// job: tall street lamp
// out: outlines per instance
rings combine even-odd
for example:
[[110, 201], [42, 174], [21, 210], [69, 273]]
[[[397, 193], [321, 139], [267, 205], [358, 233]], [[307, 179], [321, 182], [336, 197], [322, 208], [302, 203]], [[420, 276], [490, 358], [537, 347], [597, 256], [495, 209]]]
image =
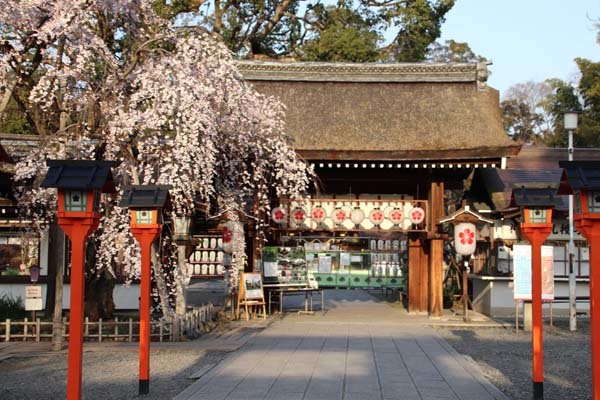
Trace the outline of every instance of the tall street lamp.
[[150, 369], [149, 364], [151, 289], [151, 246], [162, 230], [162, 210], [168, 202], [168, 190], [172, 187], [169, 185], [135, 185], [125, 187], [119, 206], [130, 208], [131, 226], [131, 232], [139, 243], [141, 248], [141, 273], [140, 298], [139, 361], [139, 395], [145, 395], [149, 393], [149, 375]]
[[577, 229], [586, 239], [590, 248], [590, 277], [589, 281], [591, 325], [591, 352], [592, 374], [592, 392], [594, 400], [600, 400], [600, 260], [600, 161], [560, 161], [559, 165], [563, 170], [558, 194], [574, 194], [574, 222]]
[[85, 243], [88, 236], [97, 229], [101, 215], [99, 209], [101, 192], [114, 192], [115, 189], [110, 168], [117, 164], [111, 161], [73, 160], [48, 160], [47, 164], [49, 168], [41, 187], [58, 189], [58, 224], [71, 241], [70, 307], [67, 389], [67, 400], [76, 400], [81, 398], [84, 302], [85, 279]]
[[532, 338], [533, 360], [533, 399], [543, 399], [543, 383], [544, 379], [543, 356], [542, 298], [542, 256], [541, 252], [542, 244], [552, 231], [552, 211], [558, 201], [555, 189], [549, 188], [513, 188], [511, 205], [520, 207], [523, 221], [520, 226], [521, 233], [531, 243], [532, 265], [532, 291]]
[[[575, 251], [574, 242], [573, 205], [574, 199], [571, 193], [568, 198], [569, 239], [568, 249], [569, 259], [569, 311], [570, 331], [576, 331], [577, 327], [576, 310], [576, 275], [574, 269], [574, 255]], [[578, 112], [572, 110], [564, 113], [564, 127], [568, 132], [568, 160], [573, 161], [574, 152], [573, 137], [573, 131], [578, 127]]]

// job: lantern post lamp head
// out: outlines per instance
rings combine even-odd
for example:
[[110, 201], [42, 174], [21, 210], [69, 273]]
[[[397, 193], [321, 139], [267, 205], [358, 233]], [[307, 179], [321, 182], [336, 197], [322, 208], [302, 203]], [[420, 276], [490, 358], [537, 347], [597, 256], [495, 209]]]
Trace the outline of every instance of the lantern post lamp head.
[[600, 162], [596, 161], [560, 161], [559, 166], [563, 168], [563, 172], [559, 188], [559, 194], [573, 194], [575, 201], [575, 220], [580, 222], [584, 219], [591, 219], [600, 218]]
[[110, 168], [117, 164], [112, 161], [74, 160], [47, 160], [49, 169], [41, 187], [49, 188], [53, 187], [58, 189], [58, 220], [65, 218], [99, 218], [100, 195], [102, 192], [109, 193], [115, 193], [115, 188]]
[[119, 206], [130, 208], [131, 225], [132, 229], [136, 229], [153, 228], [162, 224], [163, 220], [162, 215], [162, 209], [166, 207], [170, 204], [169, 197], [169, 190], [173, 187], [169, 185], [132, 185], [123, 187], [123, 194]]
[[521, 228], [552, 228], [552, 210], [560, 203], [560, 199], [556, 194], [556, 189], [551, 187], [539, 188], [541, 187], [526, 187], [522, 186], [519, 188], [514, 188], [512, 192], [511, 206], [516, 206], [520, 208], [522, 220]]

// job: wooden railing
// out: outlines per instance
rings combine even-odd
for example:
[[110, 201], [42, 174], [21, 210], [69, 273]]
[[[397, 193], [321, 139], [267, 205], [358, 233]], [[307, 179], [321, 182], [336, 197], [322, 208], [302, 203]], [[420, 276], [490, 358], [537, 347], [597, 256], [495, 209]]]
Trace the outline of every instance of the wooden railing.
[[[204, 306], [194, 308], [183, 315], [168, 319], [153, 321], [151, 325], [151, 340], [162, 342], [167, 341], [178, 341], [182, 336], [196, 337], [205, 332], [205, 324], [213, 320], [215, 312], [212, 303]], [[106, 340], [132, 342], [139, 340], [139, 321], [130, 318], [122, 319], [90, 321], [86, 316], [84, 323], [84, 340], [101, 342]], [[34, 341], [38, 342], [52, 339], [52, 331], [53, 323], [37, 319], [33, 321], [26, 319], [16, 320], [7, 319], [0, 324], [0, 339], [5, 342], [14, 341]], [[63, 338], [68, 339], [69, 335], [68, 330], [69, 321], [63, 317], [62, 330]]]

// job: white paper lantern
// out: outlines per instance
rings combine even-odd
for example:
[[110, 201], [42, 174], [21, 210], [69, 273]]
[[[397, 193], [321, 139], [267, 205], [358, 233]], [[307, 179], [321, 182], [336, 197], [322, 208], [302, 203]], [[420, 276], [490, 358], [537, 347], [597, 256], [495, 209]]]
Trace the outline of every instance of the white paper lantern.
[[388, 217], [393, 224], [398, 225], [402, 223], [404, 216], [402, 209], [395, 207], [388, 211]]
[[326, 217], [326, 213], [324, 208], [320, 206], [316, 206], [318, 207], [313, 208], [311, 214], [313, 220], [318, 223], [322, 222], [325, 218]]
[[227, 223], [222, 232], [222, 243], [223, 251], [227, 253], [232, 253], [233, 249], [233, 230], [229, 223]]
[[306, 212], [304, 208], [302, 207], [297, 207], [292, 211], [291, 216], [292, 220], [297, 224], [301, 224], [305, 221], [306, 217]]
[[385, 217], [384, 212], [378, 208], [375, 208], [370, 212], [369, 217], [370, 221], [375, 225], [379, 225], [384, 221]]
[[285, 222], [286, 218], [286, 210], [281, 207], [277, 207], [273, 209], [271, 214], [272, 216], [273, 221], [279, 224], [283, 224]]
[[352, 222], [356, 225], [360, 225], [363, 221], [365, 218], [365, 214], [363, 210], [359, 208], [355, 208], [350, 211], [350, 218]]
[[348, 216], [345, 210], [341, 208], [337, 208], [332, 211], [331, 216], [332, 221], [336, 224], [340, 224], [344, 222], [344, 221], [347, 217]]
[[409, 217], [412, 224], [418, 224], [422, 222], [425, 218], [425, 212], [422, 208], [418, 207], [413, 207], [409, 213]]
[[472, 255], [475, 251], [476, 247], [476, 228], [474, 224], [470, 223], [460, 223], [455, 225], [454, 230], [455, 248], [457, 253], [464, 256]]

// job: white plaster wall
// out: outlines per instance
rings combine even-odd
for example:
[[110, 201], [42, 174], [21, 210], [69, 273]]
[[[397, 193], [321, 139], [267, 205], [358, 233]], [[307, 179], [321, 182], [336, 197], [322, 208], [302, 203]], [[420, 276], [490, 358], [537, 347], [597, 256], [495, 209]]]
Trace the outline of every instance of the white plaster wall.
[[[472, 275], [473, 295], [473, 305], [475, 310], [484, 314], [491, 316], [515, 315], [515, 303], [513, 296], [512, 278], [481, 277]], [[555, 278], [555, 296], [565, 297], [569, 295], [569, 291], [568, 278]], [[576, 296], [584, 297], [589, 295], [589, 279], [578, 279], [576, 285]], [[568, 312], [569, 307], [568, 303], [552, 303], [553, 313], [561, 316]], [[589, 302], [577, 302], [577, 311], [589, 311]], [[549, 314], [549, 304], [545, 303], [543, 307], [544, 314]]]
[[[139, 309], [139, 284], [133, 284], [128, 287], [121, 285], [116, 285], [114, 289], [113, 297], [117, 311], [127, 309], [135, 310]], [[19, 297], [24, 301], [25, 297], [25, 287], [31, 284], [0, 284], [0, 296], [6, 294], [14, 298]], [[63, 309], [69, 309], [70, 295], [70, 284], [64, 284], [63, 301]], [[45, 309], [47, 285], [45, 284], [40, 284], [42, 287], [42, 308], [43, 306]]]

